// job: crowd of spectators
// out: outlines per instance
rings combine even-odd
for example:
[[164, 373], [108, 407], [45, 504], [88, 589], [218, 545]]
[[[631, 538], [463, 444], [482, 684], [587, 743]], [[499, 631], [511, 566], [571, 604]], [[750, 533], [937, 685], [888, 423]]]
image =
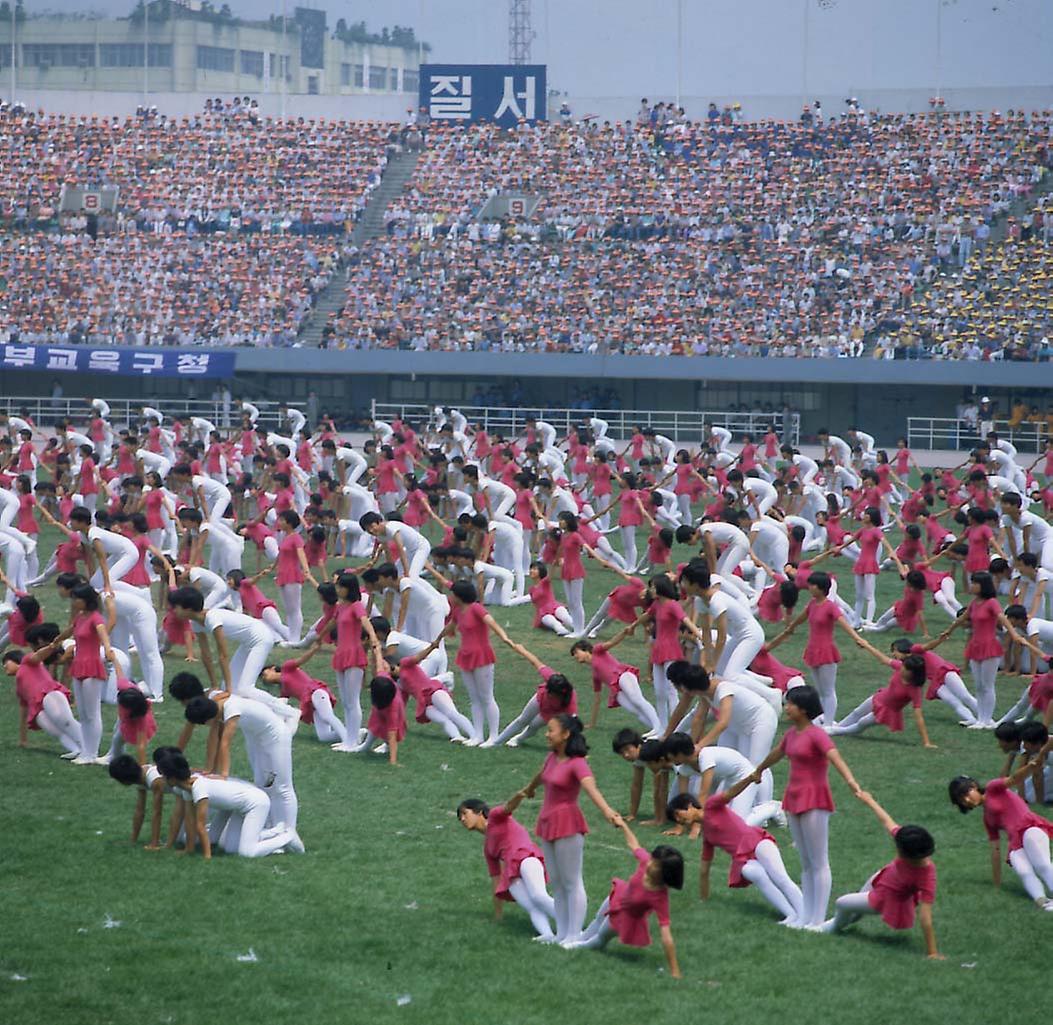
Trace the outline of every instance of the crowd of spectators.
[[[434, 125], [414, 175], [386, 213], [387, 237], [367, 246], [349, 278], [347, 304], [331, 324], [332, 343], [352, 347], [721, 355], [860, 356], [871, 339], [899, 326], [919, 293], [953, 270], [968, 267], [988, 251], [991, 227], [1034, 191], [1051, 166], [1050, 113], [867, 115], [857, 106], [837, 120], [742, 122], [733, 113], [691, 122], [677, 108], [618, 124], [526, 124], [509, 133], [487, 124], [460, 129]], [[478, 214], [490, 198], [509, 193], [540, 197], [530, 217], [480, 220]]]

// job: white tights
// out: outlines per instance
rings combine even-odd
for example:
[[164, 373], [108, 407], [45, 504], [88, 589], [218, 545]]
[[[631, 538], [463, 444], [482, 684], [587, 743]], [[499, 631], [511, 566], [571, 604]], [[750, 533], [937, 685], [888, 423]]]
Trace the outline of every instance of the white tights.
[[622, 542], [623, 558], [628, 572], [632, 572], [636, 566], [638, 560], [638, 556], [636, 540], [636, 526], [623, 526], [619, 528]]
[[503, 744], [514, 737], [520, 740], [534, 733], [545, 724], [545, 720], [540, 716], [538, 700], [536, 695], [530, 698], [518, 716], [509, 723], [499, 734], [497, 738], [497, 744]]
[[601, 904], [596, 914], [575, 945], [584, 949], [599, 949], [605, 946], [614, 935], [614, 930], [609, 921], [609, 895]]
[[938, 698], [948, 704], [953, 709], [959, 720], [970, 724], [976, 722], [977, 702], [965, 685], [963, 680], [957, 672], [948, 672], [943, 683], [936, 693]]
[[667, 725], [669, 717], [677, 702], [675, 689], [669, 680], [667, 674], [667, 670], [671, 662], [652, 663], [652, 677], [655, 693], [655, 707], [660, 723], [663, 728]]
[[325, 743], [346, 742], [346, 732], [344, 726], [335, 715], [330, 697], [326, 691], [319, 689], [312, 693], [311, 698], [314, 714], [314, 726], [318, 740]]
[[854, 574], [855, 592], [855, 605], [854, 609], [857, 619], [868, 621], [873, 620], [876, 610], [876, 600], [875, 593], [877, 577], [875, 574]]
[[836, 683], [838, 663], [828, 663], [814, 667], [808, 667], [808, 672], [812, 682], [819, 694], [823, 710], [824, 724], [831, 725], [836, 721], [837, 703]]
[[802, 813], [788, 815], [788, 824], [801, 861], [801, 873], [802, 907], [800, 924], [804, 926], [821, 924], [824, 920], [832, 884], [832, 879], [828, 856], [828, 832], [830, 811], [813, 809]]
[[587, 898], [583, 880], [583, 864], [584, 834], [575, 834], [552, 841], [541, 840], [541, 845], [551, 880], [556, 924], [556, 942], [578, 939], [582, 931], [586, 912]]
[[278, 590], [285, 613], [287, 638], [297, 639], [300, 637], [303, 624], [302, 603], [302, 583], [291, 583], [279, 586]]
[[567, 605], [574, 631], [583, 634], [585, 626], [585, 614], [583, 602], [584, 577], [574, 580], [563, 580], [563, 587]]
[[619, 706], [638, 718], [651, 732], [660, 733], [663, 728], [657, 712], [653, 705], [644, 697], [636, 675], [626, 670], [619, 678], [619, 692], [616, 700]]
[[482, 742], [484, 730], [484, 721], [489, 733], [489, 739], [496, 744], [500, 728], [499, 720], [500, 712], [494, 696], [494, 663], [471, 670], [461, 668], [462, 676], [469, 696], [472, 727], [472, 739]]
[[835, 724], [827, 725], [827, 731], [830, 736], [856, 734], [860, 733], [876, 724], [877, 720], [873, 712], [873, 696], [866, 699], [843, 719]]
[[979, 661], [970, 659], [969, 666], [974, 679], [977, 707], [976, 719], [983, 724], [992, 724], [996, 700], [995, 685], [1000, 659], [996, 657]]
[[545, 939], [554, 939], [555, 935], [552, 928], [552, 920], [556, 918], [554, 902], [547, 892], [545, 882], [544, 867], [537, 857], [530, 857], [521, 861], [519, 869], [519, 877], [509, 884], [509, 892], [519, 906], [527, 912], [538, 935]]
[[432, 696], [430, 704], [425, 713], [430, 722], [438, 724], [451, 740], [470, 737], [473, 733], [473, 724], [456, 707], [451, 696], [446, 691], [436, 691]]
[[757, 846], [752, 857], [742, 868], [742, 875], [757, 888], [762, 895], [791, 925], [801, 921], [803, 901], [802, 892], [789, 876], [784, 866], [778, 846], [772, 840], [762, 840]]
[[276, 608], [268, 606], [261, 610], [260, 619], [266, 625], [283, 641], [298, 639], [299, 633], [293, 635], [288, 627], [282, 623], [281, 618]]
[[948, 577], [942, 581], [940, 587], [933, 595], [934, 602], [943, 609], [952, 620], [956, 619], [958, 614], [962, 607], [956, 596], [953, 577]]
[[568, 610], [563, 606], [557, 606], [555, 612], [543, 616], [540, 621], [544, 627], [560, 636], [565, 636], [569, 634], [573, 628], [573, 620]]
[[824, 931], [830, 933], [839, 932], [856, 922], [865, 915], [879, 913], [869, 904], [869, 894], [872, 888], [873, 875], [864, 885], [861, 891], [843, 895], [836, 900], [834, 917], [824, 924]]
[[585, 631], [586, 635], [596, 633], [607, 622], [607, 614], [610, 604], [610, 600], [605, 598], [586, 626]]
[[1022, 838], [1023, 847], [1009, 853], [1009, 863], [1017, 874], [1028, 896], [1035, 900], [1043, 900], [1047, 898], [1047, 892], [1053, 896], [1053, 866], [1051, 862], [1049, 837], [1040, 827], [1032, 827], [1024, 831]]
[[267, 856], [284, 847], [295, 838], [295, 831], [291, 828], [269, 835], [267, 839], [261, 838], [270, 808], [268, 801], [262, 800], [243, 814], [219, 810], [209, 824], [209, 834], [214, 843], [221, 838], [224, 851], [251, 858]]
[[73, 686], [82, 737], [81, 757], [93, 759], [99, 757], [99, 748], [102, 736], [102, 720], [101, 709], [104, 680], [93, 678], [73, 679]]
[[362, 721], [362, 712], [360, 698], [365, 670], [358, 668], [349, 668], [336, 671], [336, 681], [338, 685], [340, 701], [343, 705], [344, 715], [345, 744], [358, 745]]
[[41, 710], [37, 714], [36, 723], [40, 728], [58, 740], [70, 753], [80, 753], [83, 748], [83, 740], [81, 726], [74, 717], [67, 698], [61, 691], [51, 691], [43, 697]]

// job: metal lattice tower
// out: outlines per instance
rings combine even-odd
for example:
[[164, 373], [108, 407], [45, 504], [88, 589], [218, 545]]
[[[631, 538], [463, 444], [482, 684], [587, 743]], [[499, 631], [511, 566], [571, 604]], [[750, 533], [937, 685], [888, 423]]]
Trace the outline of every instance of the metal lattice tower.
[[531, 60], [531, 49], [534, 33], [532, 27], [530, 0], [509, 0], [509, 63], [513, 65], [520, 65], [529, 64]]

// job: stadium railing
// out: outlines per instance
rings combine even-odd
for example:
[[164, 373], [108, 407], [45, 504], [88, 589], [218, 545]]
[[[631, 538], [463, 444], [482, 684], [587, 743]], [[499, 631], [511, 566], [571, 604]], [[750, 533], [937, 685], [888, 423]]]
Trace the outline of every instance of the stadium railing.
[[[143, 406], [151, 405], [159, 408], [166, 418], [198, 416], [211, 421], [220, 429], [240, 424], [241, 412], [240, 402], [231, 401], [225, 410], [223, 401], [189, 399], [167, 395], [162, 398], [104, 398], [110, 407], [111, 422], [127, 424], [140, 419], [140, 412]], [[81, 397], [6, 396], [0, 403], [0, 411], [17, 414], [24, 410], [38, 427], [48, 427], [58, 420], [67, 418], [80, 422], [91, 416], [90, 399]], [[259, 425], [276, 426], [279, 422], [278, 401], [260, 401], [253, 404], [260, 410]], [[288, 401], [289, 408], [299, 408], [302, 404]]]
[[[964, 451], [974, 448], [987, 433], [981, 433], [981, 425], [955, 418], [908, 417], [907, 441], [911, 448], [938, 450], [942, 449]], [[1037, 453], [1043, 449], [1048, 432], [1046, 423], [1023, 423], [1011, 428], [1007, 421], [995, 420], [991, 428], [1021, 451]]]
[[[800, 415], [794, 412], [787, 417], [781, 413], [749, 413], [718, 411], [621, 410], [480, 406], [458, 405], [458, 409], [472, 425], [480, 425], [488, 434], [500, 433], [506, 436], [520, 434], [525, 428], [526, 420], [533, 417], [549, 423], [562, 434], [596, 416], [609, 424], [608, 436], [628, 440], [637, 425], [655, 430], [673, 440], [697, 444], [700, 440], [703, 424], [711, 424], [727, 428], [735, 434], [751, 433], [758, 442], [771, 423], [782, 438], [797, 446], [800, 439]], [[372, 419], [384, 421], [408, 418], [416, 422], [431, 422], [435, 405], [408, 403], [387, 403], [374, 401], [371, 405]]]

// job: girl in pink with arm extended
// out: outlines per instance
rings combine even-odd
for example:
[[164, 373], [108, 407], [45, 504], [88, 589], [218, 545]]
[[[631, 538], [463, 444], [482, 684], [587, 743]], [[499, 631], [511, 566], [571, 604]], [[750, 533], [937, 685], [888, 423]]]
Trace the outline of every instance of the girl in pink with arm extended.
[[583, 789], [611, 825], [621, 825], [622, 819], [608, 804], [596, 785], [586, 756], [588, 752], [581, 721], [575, 716], [564, 714], [550, 720], [546, 728], [546, 737], [550, 752], [538, 773], [506, 806], [512, 811], [522, 799], [532, 797], [539, 785], [544, 787], [544, 799], [535, 828], [551, 876], [557, 928], [553, 941], [561, 943], [574, 941], [581, 937], [587, 902], [582, 873], [584, 842], [588, 827], [578, 803], [580, 793]]
[[807, 686], [794, 688], [787, 692], [784, 712], [791, 725], [779, 744], [756, 768], [751, 778], [759, 784], [764, 771], [785, 757], [790, 761], [789, 779], [782, 800], [793, 839], [801, 860], [802, 915], [798, 925], [802, 928], [818, 928], [825, 919], [832, 881], [828, 857], [829, 816], [835, 810], [828, 780], [829, 764], [833, 765], [856, 795], [861, 789], [829, 736], [812, 722], [823, 710], [815, 688]]
[[884, 922], [894, 930], [912, 929], [917, 908], [929, 960], [944, 960], [938, 950], [932, 916], [936, 887], [936, 870], [931, 857], [935, 849], [933, 838], [925, 828], [915, 825], [899, 826], [876, 800], [869, 793], [861, 792], [856, 796], [871, 809], [894, 841], [897, 857], [868, 879], [861, 891], [844, 895], [836, 900], [834, 917], [823, 924], [822, 931], [829, 933], [840, 932], [867, 914], [879, 914]]

